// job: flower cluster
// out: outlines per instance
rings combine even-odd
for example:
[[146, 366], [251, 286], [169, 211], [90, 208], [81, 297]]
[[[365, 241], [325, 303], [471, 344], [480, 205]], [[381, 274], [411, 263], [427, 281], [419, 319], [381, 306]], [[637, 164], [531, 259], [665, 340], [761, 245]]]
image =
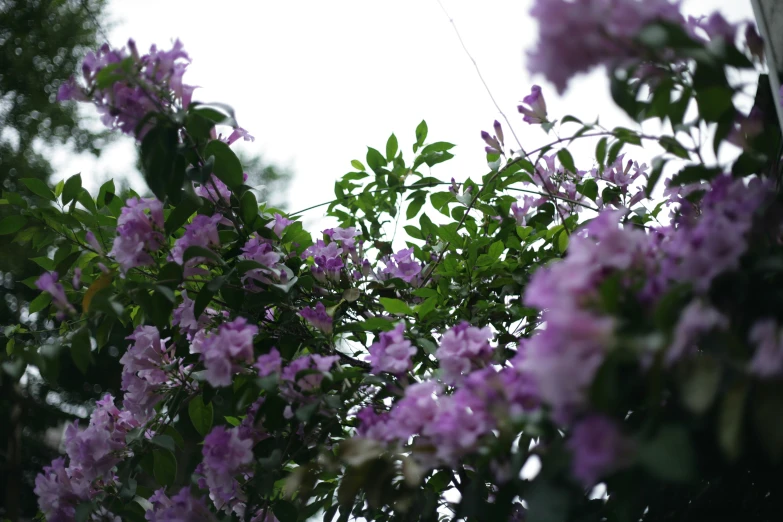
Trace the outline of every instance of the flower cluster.
[[381, 259], [385, 264], [385, 266], [378, 275], [379, 280], [383, 280], [393, 278], [399, 278], [408, 283], [413, 283], [418, 281], [422, 268], [422, 264], [413, 258], [413, 248], [400, 250], [400, 251], [390, 256], [385, 257]]
[[164, 240], [163, 231], [164, 226], [163, 213], [163, 205], [159, 200], [152, 198], [131, 198], [126, 201], [126, 206], [122, 208], [120, 216], [117, 221], [117, 235], [114, 240], [112, 250], [108, 253], [117, 261], [124, 275], [131, 268], [150, 265], [154, 262], [152, 254], [161, 248]]
[[412, 369], [412, 364], [411, 357], [415, 355], [417, 350], [410, 341], [404, 338], [405, 322], [401, 322], [396, 325], [394, 329], [388, 332], [381, 332], [378, 341], [372, 344], [369, 349], [369, 361], [372, 366], [373, 373], [387, 372], [391, 374], [398, 375], [402, 374]]
[[171, 50], [163, 51], [153, 45], [148, 54], [139, 55], [135, 42], [129, 39], [128, 48], [114, 49], [105, 44], [95, 53], [89, 52], [83, 61], [82, 72], [85, 86], [80, 86], [74, 77], [61, 86], [58, 92], [57, 100], [90, 101], [95, 104], [102, 116], [103, 123], [141, 140], [153, 125], [150, 121], [140, 127], [148, 114], [162, 112], [176, 106], [185, 109], [189, 106], [195, 87], [184, 84], [182, 79], [190, 60], [180, 41], [176, 41]]
[[[559, 93], [563, 93], [571, 77], [601, 64], [613, 65], [634, 57], [636, 46], [634, 39], [645, 25], [660, 20], [682, 24], [683, 20], [678, 5], [666, 0], [576, 0], [572, 2], [564, 0], [536, 0], [531, 11], [531, 16], [539, 21], [540, 37], [535, 49], [528, 54], [528, 69], [533, 74], [541, 74], [554, 84]], [[534, 107], [531, 112], [537, 120], [541, 117]]]
[[223, 218], [218, 214], [212, 216], [200, 215], [196, 215], [190, 224], [186, 225], [184, 235], [175, 242], [170, 255], [171, 260], [180, 265], [186, 266], [184, 272], [186, 276], [205, 273], [204, 269], [199, 269], [197, 265], [207, 262], [208, 259], [200, 256], [192, 257], [185, 262], [183, 257], [188, 248], [193, 247], [199, 247], [207, 249], [211, 247], [216, 247], [220, 245], [220, 241], [217, 228]]
[[192, 348], [200, 354], [205, 368], [205, 380], [214, 387], [223, 387], [231, 385], [233, 375], [244, 368], [243, 364], [248, 366], [253, 360], [253, 339], [258, 332], [258, 327], [248, 323], [246, 319], [241, 316], [232, 321], [221, 324], [216, 331], [206, 335], [199, 343], [193, 343]]

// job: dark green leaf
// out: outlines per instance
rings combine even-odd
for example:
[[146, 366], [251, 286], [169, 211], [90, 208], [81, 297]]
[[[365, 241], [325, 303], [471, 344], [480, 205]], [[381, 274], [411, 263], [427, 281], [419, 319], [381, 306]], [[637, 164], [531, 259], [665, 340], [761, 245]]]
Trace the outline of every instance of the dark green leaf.
[[5, 235], [14, 233], [20, 230], [27, 223], [27, 218], [23, 216], [19, 215], [12, 215], [3, 219], [0, 223], [0, 235]]
[[192, 258], [201, 257], [207, 258], [213, 260], [219, 264], [223, 265], [224, 263], [221, 257], [216, 253], [212, 251], [207, 248], [198, 246], [192, 246], [188, 247], [183, 255], [183, 264]]
[[653, 438], [640, 445], [638, 452], [638, 457], [640, 462], [651, 475], [663, 480], [673, 482], [687, 482], [695, 476], [695, 458], [693, 448], [687, 431], [683, 427], [671, 425], [662, 427]]
[[49, 293], [42, 293], [30, 302], [29, 307], [28, 313], [31, 314], [38, 312], [42, 310], [51, 303], [52, 297]]
[[169, 451], [173, 453], [175, 452], [175, 441], [171, 436], [163, 434], [164, 435], [156, 435], [149, 441], [153, 444]]
[[258, 215], [259, 209], [257, 200], [254, 194], [249, 190], [242, 195], [240, 202], [240, 215], [244, 223], [251, 227]]
[[574, 161], [570, 153], [567, 149], [560, 149], [557, 153], [557, 157], [567, 172], [576, 173], [577, 171], [575, 166]]
[[206, 146], [204, 150], [204, 158], [215, 157], [214, 174], [232, 190], [239, 188], [243, 182], [243, 169], [240, 161], [236, 155], [227, 144], [219, 140], [212, 140]]
[[82, 182], [80, 174], [77, 174], [67, 179], [64, 185], [62, 195], [62, 202], [65, 206], [77, 197], [82, 187]]
[[145, 179], [150, 189], [157, 198], [161, 200], [165, 199], [167, 185], [174, 174], [177, 153], [176, 150], [179, 138], [177, 128], [159, 125], [148, 131], [142, 140], [141, 149], [141, 162]]
[[89, 331], [87, 327], [83, 327], [75, 333], [71, 341], [71, 356], [73, 361], [76, 366], [83, 374], [86, 373], [92, 359], [91, 350], [91, 344]]
[[281, 522], [296, 522], [298, 518], [298, 512], [296, 507], [291, 503], [284, 500], [278, 500], [274, 505], [272, 510], [276, 518]]
[[153, 474], [157, 483], [162, 486], [171, 486], [175, 482], [177, 471], [177, 462], [173, 453], [165, 450], [153, 450]]
[[198, 433], [204, 436], [210, 431], [213, 422], [214, 410], [212, 402], [205, 404], [201, 395], [198, 395], [191, 400], [188, 407], [189, 416], [194, 427]]
[[55, 201], [55, 195], [45, 182], [37, 178], [23, 178], [19, 180], [33, 193], [49, 201]]
[[381, 171], [381, 169], [387, 165], [387, 161], [384, 157], [378, 150], [368, 146], [367, 156], [366, 154], [366, 160], [370, 168], [377, 174]]

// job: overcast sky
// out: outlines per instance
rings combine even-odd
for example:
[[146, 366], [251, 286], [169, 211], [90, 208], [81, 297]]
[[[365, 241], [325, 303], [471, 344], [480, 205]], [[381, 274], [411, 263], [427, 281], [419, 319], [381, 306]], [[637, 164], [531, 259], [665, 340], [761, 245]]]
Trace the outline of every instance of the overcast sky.
[[[437, 0], [307, 0], [289, 1], [113, 0], [109, 8], [111, 44], [121, 46], [132, 36], [143, 50], [153, 42], [164, 48], [179, 37], [193, 60], [185, 77], [187, 83], [202, 86], [194, 95], [194, 100], [227, 102], [236, 109], [238, 121], [257, 138], [245, 148], [290, 169], [296, 174], [287, 198], [290, 212], [333, 198], [333, 182], [350, 169], [351, 159], [364, 160], [367, 145], [383, 150], [388, 135], [394, 131], [409, 160], [416, 125], [424, 118], [429, 124], [429, 140], [455, 142], [455, 160], [433, 168], [432, 174], [441, 179], [479, 177], [487, 171], [480, 130], [491, 130], [493, 120], [501, 118]], [[599, 116], [604, 126], [631, 125], [611, 101], [604, 70], [599, 70], [572, 83], [562, 98], [541, 78], [527, 75], [524, 55], [537, 39], [537, 24], [528, 14], [531, 0], [442, 0], [502, 110], [506, 113], [526, 149], [546, 143], [540, 127], [525, 125], [515, 107], [535, 83], [542, 85], [551, 116], [573, 114], [587, 121]], [[76, 158], [61, 152], [55, 158], [60, 176], [81, 172], [94, 190], [102, 179], [133, 174], [135, 157], [132, 140], [124, 139], [109, 147], [102, 159]], [[687, 14], [707, 14], [719, 9], [730, 21], [753, 18], [749, 0], [692, 0], [684, 2]], [[324, 210], [309, 213], [307, 221], [318, 220]], [[137, 178], [133, 186], [144, 187]], [[592, 152], [594, 143], [584, 148]]]

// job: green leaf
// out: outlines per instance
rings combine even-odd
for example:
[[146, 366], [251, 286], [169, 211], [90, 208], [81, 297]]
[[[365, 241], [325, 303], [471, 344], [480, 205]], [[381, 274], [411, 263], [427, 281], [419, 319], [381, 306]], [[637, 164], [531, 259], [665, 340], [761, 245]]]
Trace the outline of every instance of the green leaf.
[[393, 160], [397, 153], [398, 149], [398, 142], [396, 136], [392, 133], [387, 141], [386, 146], [386, 159], [390, 162]]
[[188, 220], [198, 209], [201, 205], [201, 201], [200, 198], [196, 200], [186, 197], [171, 211], [165, 222], [165, 231], [168, 236], [184, 225]]
[[[730, 461], [736, 461], [740, 456], [742, 448], [742, 433], [745, 415], [745, 407], [748, 394], [747, 382], [739, 381], [730, 388], [724, 397], [720, 412], [718, 427], [718, 440], [721, 448]], [[778, 442], [778, 451], [783, 450], [783, 437]], [[778, 429], [778, 434], [783, 435], [783, 430]], [[717, 391], [717, 383], [713, 386]], [[783, 402], [776, 405], [782, 406]], [[777, 408], [776, 413], [781, 411]]]
[[153, 474], [157, 483], [162, 486], [171, 486], [175, 482], [177, 471], [177, 464], [176, 457], [170, 451], [160, 450], [153, 450]]
[[258, 216], [259, 208], [257, 200], [254, 194], [249, 190], [242, 195], [240, 202], [240, 215], [244, 223], [251, 226]]
[[597, 163], [602, 167], [605, 165], [607, 149], [607, 137], [602, 137], [599, 141], [596, 146], [596, 150], [595, 154]]
[[407, 225], [403, 227], [406, 232], [411, 238], [416, 239], [423, 240], [425, 239], [421, 232], [419, 228], [409, 225]]
[[173, 453], [175, 452], [175, 442], [173, 438], [168, 435], [163, 434], [161, 435], [156, 435], [149, 441], [153, 444], [169, 451]]
[[761, 444], [761, 448], [765, 451], [773, 465], [779, 464], [783, 458], [783, 423], [779, 422], [780, 414], [783, 409], [783, 391], [778, 383], [773, 381], [759, 386], [753, 398], [753, 419], [756, 433]]
[[424, 197], [417, 197], [409, 204], [406, 210], [406, 219], [412, 219], [417, 216], [420, 211], [426, 200]]
[[430, 144], [423, 148], [420, 154], [425, 155], [433, 153], [444, 152], [448, 151], [455, 147], [455, 145], [451, 143], [447, 142], [437, 142]]
[[364, 165], [358, 160], [351, 160], [351, 165], [356, 169], [360, 171], [365, 171], [366, 169]]
[[85, 374], [92, 360], [90, 336], [89, 331], [86, 326], [76, 332], [71, 341], [71, 356], [74, 363], [81, 372], [81, 373]]
[[397, 314], [412, 315], [413, 311], [408, 304], [401, 300], [392, 298], [385, 298], [383, 297], [379, 299], [380, 303], [386, 311], [392, 314]]
[[77, 175], [72, 176], [65, 182], [62, 194], [62, 201], [64, 205], [66, 205], [75, 199], [78, 195], [82, 187], [82, 182], [80, 174], [75, 174]]
[[191, 400], [188, 407], [188, 411], [190, 419], [195, 429], [200, 435], [205, 436], [210, 430], [213, 424], [214, 408], [211, 402], [206, 404], [205, 404], [201, 395], [198, 395]]
[[291, 503], [284, 500], [278, 500], [274, 505], [272, 510], [276, 518], [281, 522], [296, 522], [298, 519], [298, 512], [296, 507]]
[[453, 201], [456, 201], [455, 196], [452, 192], [448, 191], [443, 192], [437, 192], [430, 195], [430, 200], [434, 208], [443, 214], [449, 217], [448, 204]]
[[577, 172], [572, 155], [570, 153], [567, 149], [561, 149], [557, 152], [557, 156], [560, 162], [567, 171], [575, 174]]
[[697, 90], [696, 99], [699, 111], [699, 115], [707, 122], [715, 122], [721, 119], [724, 114], [730, 111], [733, 113], [734, 109], [732, 101], [733, 91], [731, 88], [723, 86], [713, 86]]
[[164, 125], [159, 125], [148, 131], [141, 142], [141, 159], [143, 175], [150, 189], [157, 198], [161, 200], [165, 199], [167, 187], [174, 174], [177, 153], [176, 151], [179, 139], [179, 134], [176, 128]]
[[215, 157], [214, 174], [232, 190], [239, 188], [243, 183], [243, 169], [240, 161], [236, 155], [227, 144], [219, 140], [212, 140], [206, 146], [204, 150], [204, 158]]
[[444, 241], [448, 242], [451, 246], [456, 247], [462, 247], [463, 239], [458, 232], [458, 223], [449, 223], [449, 224], [438, 226], [438, 234]]
[[420, 124], [417, 127], [415, 132], [416, 138], [416, 142], [413, 147], [413, 151], [416, 152], [423, 144], [427, 137], [428, 133], [428, 127], [426, 121], [422, 120]]
[[657, 183], [660, 178], [666, 163], [668, 161], [660, 157], [657, 157], [652, 160], [652, 166], [653, 168], [650, 175], [645, 191], [646, 196], [650, 197]]
[[659, 138], [659, 143], [664, 150], [671, 153], [680, 158], [685, 159], [689, 159], [690, 156], [687, 149], [681, 144], [680, 144], [678, 140], [672, 136], [663, 136]]
[[387, 161], [384, 157], [378, 150], [368, 146], [367, 156], [366, 154], [366, 160], [370, 168], [377, 174], [381, 169], [387, 165]]
[[558, 248], [559, 253], [565, 253], [569, 243], [570, 236], [564, 230], [559, 233], [557, 242]]
[[49, 201], [55, 201], [55, 197], [54, 194], [45, 182], [40, 179], [34, 178], [23, 178], [19, 180], [33, 193]]
[[721, 366], [713, 357], [703, 356], [694, 359], [690, 365], [689, 371], [681, 386], [682, 400], [686, 407], [695, 414], [702, 414], [711, 406], [717, 394], [720, 383], [722, 372]]
[[647, 470], [652, 475], [665, 481], [676, 482], [687, 482], [694, 477], [696, 469], [694, 451], [687, 431], [683, 427], [672, 425], [661, 427], [656, 436], [640, 445], [638, 452], [639, 461]]
[[47, 293], [42, 293], [30, 302], [28, 313], [32, 314], [38, 312], [42, 310], [51, 303], [52, 299], [51, 295]]
[[721, 173], [723, 171], [718, 168], [709, 168], [703, 165], [690, 165], [685, 167], [671, 178], [670, 185], [671, 187], [695, 183], [701, 181], [710, 181]]
[[430, 313], [436, 308], [438, 301], [438, 297], [430, 297], [416, 307], [416, 312], [419, 318], [423, 318]]
[[114, 199], [115, 195], [115, 188], [114, 181], [111, 179], [101, 185], [98, 196], [96, 200], [98, 208], [101, 208], [109, 204]]
[[500, 258], [500, 256], [505, 249], [505, 244], [501, 241], [496, 241], [489, 246], [488, 254], [491, 258], [498, 259]]
[[618, 141], [610, 147], [607, 159], [606, 166], [611, 165], [615, 162], [621, 151], [621, 150], [624, 145], [624, 141]]
[[23, 216], [17, 215], [12, 215], [3, 219], [0, 223], [0, 235], [5, 235], [14, 233], [20, 230], [27, 222], [27, 218]]

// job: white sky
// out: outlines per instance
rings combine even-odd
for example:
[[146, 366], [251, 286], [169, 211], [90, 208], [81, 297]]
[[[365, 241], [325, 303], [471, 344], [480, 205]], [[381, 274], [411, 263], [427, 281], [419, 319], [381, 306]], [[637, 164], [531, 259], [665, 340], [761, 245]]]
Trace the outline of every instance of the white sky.
[[[245, 147], [272, 162], [291, 168], [295, 174], [288, 197], [288, 210], [295, 211], [333, 198], [333, 182], [351, 169], [350, 159], [364, 160], [368, 145], [383, 151], [387, 137], [394, 131], [409, 161], [415, 126], [424, 118], [429, 124], [429, 141], [448, 141], [456, 144], [454, 160], [433, 168], [433, 175], [444, 180], [478, 178], [487, 171], [480, 130], [491, 130], [493, 119], [501, 119], [437, 0], [305, 0], [291, 1], [113, 0], [108, 11], [114, 26], [109, 35], [114, 46], [122, 46], [132, 36], [142, 51], [154, 43], [166, 48], [174, 38], [180, 38], [192, 59], [185, 83], [204, 86], [195, 93], [194, 100], [227, 102], [236, 109], [238, 121], [257, 138]], [[531, 78], [525, 70], [524, 55], [537, 39], [537, 24], [528, 14], [531, 0], [442, 0], [502, 110], [506, 113], [526, 149], [544, 144], [547, 140], [540, 127], [525, 125], [515, 106], [535, 82], [542, 86], [551, 118], [571, 114], [589, 122], [598, 116], [606, 127], [631, 124], [612, 103], [604, 70], [599, 70], [572, 83], [562, 98], [541, 78]], [[97, 161], [60, 152], [53, 157], [61, 177], [81, 171], [87, 187], [93, 190], [106, 178], [133, 174], [135, 157], [131, 139], [120, 139]], [[753, 18], [749, 0], [689, 0], [684, 3], [687, 14], [708, 14], [718, 9], [731, 21]], [[318, 220], [324, 209], [309, 212], [306, 221]], [[583, 148], [588, 168], [594, 142]], [[143, 187], [138, 177], [132, 186]]]

